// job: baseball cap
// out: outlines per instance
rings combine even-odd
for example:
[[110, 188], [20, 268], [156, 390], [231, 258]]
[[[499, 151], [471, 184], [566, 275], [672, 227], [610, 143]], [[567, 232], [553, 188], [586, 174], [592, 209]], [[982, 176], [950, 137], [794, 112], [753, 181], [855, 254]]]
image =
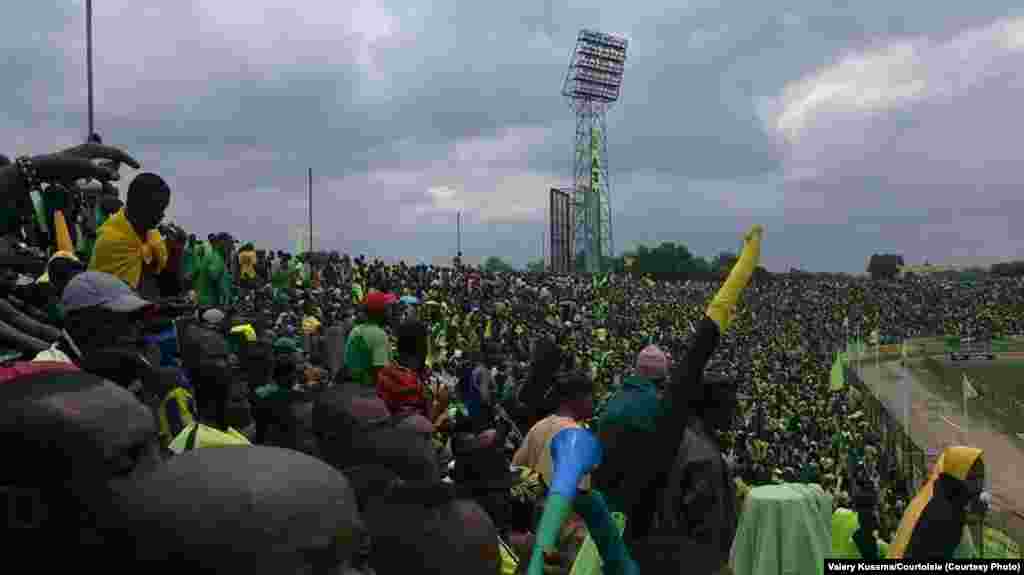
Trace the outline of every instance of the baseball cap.
[[394, 304], [398, 299], [393, 293], [373, 292], [366, 296], [363, 302], [367, 309], [367, 311], [372, 313], [384, 311], [388, 305]]
[[103, 272], [87, 271], [77, 275], [69, 282], [62, 295], [61, 303], [67, 312], [94, 307], [101, 307], [110, 311], [121, 313], [128, 313], [140, 310], [155, 304], [140, 297], [125, 283], [117, 277]]

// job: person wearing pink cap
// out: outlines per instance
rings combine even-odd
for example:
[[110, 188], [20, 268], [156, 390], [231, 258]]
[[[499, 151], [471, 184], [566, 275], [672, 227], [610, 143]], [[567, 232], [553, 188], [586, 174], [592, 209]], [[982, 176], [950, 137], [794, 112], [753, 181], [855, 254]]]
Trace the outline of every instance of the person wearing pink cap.
[[[755, 224], [745, 236], [742, 254], [708, 305], [676, 366], [668, 366], [669, 358], [657, 348], [647, 347], [638, 356], [636, 377], [630, 378], [608, 402], [595, 428], [603, 450], [602, 462], [591, 474], [593, 485], [603, 493], [610, 509], [628, 515], [624, 537], [642, 573], [715, 572], [727, 565], [736, 527], [735, 496], [729, 471], [717, 446], [703, 439], [730, 422], [735, 409], [735, 381], [704, 374], [708, 363], [733, 321], [741, 295], [759, 264], [763, 228]], [[663, 396], [649, 377], [669, 372]]]
[[637, 358], [636, 365], [636, 377], [645, 379], [656, 384], [665, 379], [669, 373], [670, 361], [667, 353], [661, 350], [658, 346], [651, 344], [642, 349]]
[[392, 351], [388, 336], [383, 327], [386, 323], [389, 311], [397, 300], [395, 294], [379, 292], [370, 292], [363, 301], [366, 311], [367, 321], [355, 327], [350, 333], [346, 342], [344, 362], [352, 377], [352, 381], [370, 387], [376, 387], [378, 370], [392, 363]]

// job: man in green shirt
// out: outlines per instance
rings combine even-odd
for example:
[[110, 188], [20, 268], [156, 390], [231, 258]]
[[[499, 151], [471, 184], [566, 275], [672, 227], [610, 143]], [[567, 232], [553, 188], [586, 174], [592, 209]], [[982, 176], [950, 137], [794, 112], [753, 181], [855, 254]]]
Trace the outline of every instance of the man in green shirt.
[[375, 387], [377, 371], [390, 364], [392, 359], [392, 352], [387, 333], [383, 328], [386, 323], [391, 306], [397, 301], [397, 297], [391, 293], [374, 292], [367, 295], [363, 303], [366, 309], [367, 321], [355, 327], [349, 335], [346, 344], [344, 362], [354, 381], [366, 386]]

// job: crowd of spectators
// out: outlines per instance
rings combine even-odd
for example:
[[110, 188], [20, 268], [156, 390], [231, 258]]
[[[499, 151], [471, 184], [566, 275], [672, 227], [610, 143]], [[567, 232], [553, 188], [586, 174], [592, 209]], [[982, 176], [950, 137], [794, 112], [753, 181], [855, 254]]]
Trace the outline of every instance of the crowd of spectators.
[[[564, 408], [580, 426], [593, 428], [615, 396], [639, 376], [666, 388], [677, 366], [685, 364], [722, 282], [658, 282], [631, 274], [567, 275], [399, 264], [335, 253], [287, 254], [218, 233], [201, 238], [163, 220], [173, 192], [160, 176], [144, 172], [131, 182], [123, 206], [102, 190], [72, 192], [82, 179], [115, 180], [117, 171], [96, 159], [139, 166], [119, 150], [93, 143], [56, 154], [3, 163], [0, 190], [10, 202], [4, 229], [5, 291], [16, 312], [0, 319], [1, 344], [26, 361], [5, 364], [0, 392], [6, 394], [0, 431], [40, 465], [5, 471], [2, 484], [49, 497], [50, 524], [75, 525], [63, 533], [101, 549], [129, 534], [138, 540], [137, 559], [169, 560], [220, 572], [253, 566], [291, 573], [299, 565], [390, 573], [409, 570], [412, 552], [422, 573], [450, 570], [530, 555], [535, 506], [543, 500], [544, 470], [532, 474], [524, 451], [513, 459], [524, 468], [509, 475], [507, 455], [527, 443], [534, 425]], [[753, 486], [789, 483], [817, 484], [841, 507], [855, 507], [851, 481], [867, 481], [877, 493], [880, 538], [891, 539], [913, 494], [865, 420], [855, 391], [829, 387], [831, 361], [850, 340], [875, 331], [895, 339], [942, 334], [988, 337], [1021, 333], [1024, 279], [985, 276], [969, 285], [923, 277], [883, 281], [839, 275], [759, 274], [745, 288], [707, 363], [707, 379], [732, 382], [736, 408], [708, 427], [741, 497]], [[37, 198], [58, 194], [86, 199], [39, 208]], [[593, 406], [578, 405], [581, 386], [593, 391]], [[249, 454], [203, 447], [248, 446]], [[488, 498], [488, 482], [510, 497]]]

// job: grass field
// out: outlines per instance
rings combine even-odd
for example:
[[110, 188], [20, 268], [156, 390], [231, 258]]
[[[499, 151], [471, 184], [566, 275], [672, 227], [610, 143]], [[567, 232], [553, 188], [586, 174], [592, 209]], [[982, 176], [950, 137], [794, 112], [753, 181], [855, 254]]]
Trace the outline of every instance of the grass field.
[[[1019, 434], [1024, 433], [1024, 359], [999, 359], [992, 361], [953, 362], [932, 357], [924, 360], [920, 370], [916, 370], [917, 376], [929, 389], [938, 394], [954, 406], [962, 406], [962, 378], [965, 371], [979, 394], [978, 398], [969, 401], [968, 410], [972, 419], [982, 419], [1009, 437], [1011, 441], [1019, 445], [1024, 443]], [[1019, 546], [1024, 540], [1024, 528], [1019, 517], [1009, 511], [995, 512], [988, 514], [986, 522], [1004, 533]], [[992, 541], [992, 545], [1001, 545], [994, 540], [999, 538], [992, 534], [991, 538], [986, 535], [986, 541]], [[1019, 553], [1020, 546], [1015, 551]]]
[[954, 363], [944, 359], [929, 358], [923, 363], [929, 378], [929, 387], [937, 391], [946, 399], [959, 406], [962, 401], [962, 379], [965, 372], [980, 396], [968, 402], [968, 410], [973, 416], [981, 417], [996, 425], [1011, 437], [1016, 438], [1018, 433], [1024, 433], [1024, 359], [998, 359], [994, 361], [975, 361]]
[[[945, 347], [942, 338], [931, 338], [927, 340], [915, 340], [914, 344], [922, 347], [927, 357], [914, 357], [910, 361], [915, 377], [929, 390], [943, 399], [929, 402], [928, 410], [937, 414], [944, 411], [948, 414], [959, 413], [962, 403], [962, 376], [965, 371], [981, 396], [969, 402], [968, 407], [972, 420], [984, 420], [1010, 438], [1013, 443], [1024, 446], [1024, 441], [1016, 434], [1024, 432], [1024, 354], [1024, 340], [1011, 341], [1007, 354], [994, 361], [950, 362], [943, 357]], [[1013, 547], [1018, 556], [1024, 540], [1024, 517], [1011, 509], [991, 511], [986, 518], [986, 525], [1006, 535], [991, 531], [986, 532], [987, 552], [995, 551], [996, 547]], [[897, 372], [891, 371], [880, 375], [884, 380], [898, 386], [901, 377]], [[883, 354], [879, 361], [899, 361], [899, 355]], [[875, 365], [874, 353], [868, 353], [863, 362], [868, 365]], [[1007, 546], [1006, 538], [1013, 542]]]
[[[944, 357], [946, 348], [944, 338], [917, 338], [911, 342], [918, 352], [926, 356], [921, 362], [920, 358], [911, 361], [925, 368], [916, 372], [927, 386], [946, 400], [958, 406], [962, 403], [962, 378], [965, 371], [980, 395], [967, 406], [971, 415], [986, 419], [1016, 441], [1024, 441], [1016, 435], [1024, 432], [1024, 336], [1010, 336], [1006, 352], [994, 361], [987, 360], [952, 362]], [[900, 355], [883, 354], [879, 361], [898, 360]], [[869, 349], [864, 361], [870, 365], [876, 361]]]

